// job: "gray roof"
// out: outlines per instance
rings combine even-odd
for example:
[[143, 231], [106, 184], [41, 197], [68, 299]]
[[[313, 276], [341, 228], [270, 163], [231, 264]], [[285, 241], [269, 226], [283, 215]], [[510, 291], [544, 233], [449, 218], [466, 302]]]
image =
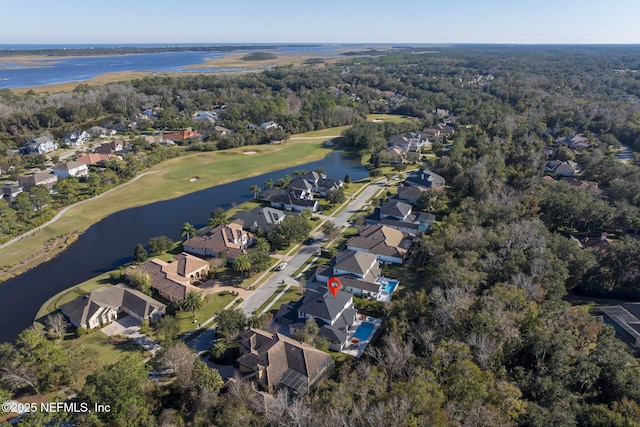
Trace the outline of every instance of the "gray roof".
[[422, 186], [428, 188], [435, 186], [437, 187], [445, 185], [446, 181], [443, 177], [429, 170], [425, 169], [421, 169], [421, 170], [414, 174], [409, 175], [405, 181], [408, 184], [413, 185], [417, 185]]
[[334, 259], [333, 268], [357, 274], [364, 274], [371, 269], [371, 267], [374, 263], [374, 269], [377, 265], [377, 258], [375, 254], [356, 251], [345, 250], [338, 253]]
[[61, 311], [70, 318], [75, 325], [83, 325], [98, 311], [104, 308], [118, 309], [120, 307], [143, 318], [147, 317], [156, 309], [164, 311], [165, 305], [138, 291], [130, 288], [122, 284], [111, 287], [105, 287], [94, 290], [89, 294], [78, 298], [61, 306]]
[[407, 217], [411, 213], [412, 207], [410, 204], [395, 200], [396, 201], [388, 201], [383, 203], [380, 207], [380, 214], [383, 215], [397, 218], [398, 219], [403, 219]]
[[341, 313], [345, 306], [354, 297], [348, 292], [338, 291], [335, 297], [331, 294], [327, 287], [321, 292], [308, 290], [300, 302], [301, 304], [297, 307], [297, 311], [305, 313], [311, 316], [327, 319], [334, 319], [337, 315]]
[[271, 230], [272, 226], [282, 221], [285, 216], [285, 212], [282, 210], [276, 209], [269, 207], [259, 207], [249, 211], [239, 211], [231, 217], [231, 220], [242, 225], [246, 229], [253, 231], [260, 229], [267, 231]]

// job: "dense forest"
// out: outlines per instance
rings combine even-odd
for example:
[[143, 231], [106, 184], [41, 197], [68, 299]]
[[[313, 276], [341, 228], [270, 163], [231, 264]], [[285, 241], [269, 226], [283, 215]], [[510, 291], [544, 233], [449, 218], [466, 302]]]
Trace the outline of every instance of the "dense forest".
[[[124, 121], [147, 107], [161, 107], [154, 129], [187, 127], [193, 112], [224, 105], [221, 116], [224, 126], [236, 132], [181, 149], [222, 149], [260, 142], [260, 137], [246, 130], [248, 124], [274, 120], [289, 134], [353, 123], [341, 142], [367, 159], [386, 147], [387, 137], [435, 125], [439, 108], [456, 117], [456, 131], [451, 140], [432, 144], [435, 157], [426, 165], [447, 179], [446, 193], [427, 193], [418, 203], [422, 210], [436, 214], [440, 221], [413, 245], [409, 265], [401, 269], [403, 287], [388, 305], [365, 307], [384, 320], [385, 330], [375, 346], [360, 360], [340, 361], [331, 377], [303, 399], [278, 394], [268, 410], [260, 411], [249, 405], [250, 386], [236, 382], [222, 392], [216, 378], [192, 374], [204, 368], [190, 358], [186, 379], [165, 387], [146, 382], [149, 367], [119, 362], [119, 369], [103, 366], [88, 377], [80, 396], [117, 400], [119, 411], [85, 418], [87, 425], [164, 425], [465, 426], [631, 426], [640, 425], [640, 364], [611, 328], [582, 306], [571, 306], [569, 295], [600, 296], [634, 299], [640, 298], [640, 162], [636, 155], [626, 164], [614, 157], [621, 144], [640, 151], [640, 48], [633, 46], [534, 46], [530, 47], [470, 46], [431, 49], [423, 52], [351, 55], [338, 64], [298, 68], [280, 67], [257, 74], [234, 76], [153, 77], [98, 87], [79, 85], [74, 92], [47, 95], [0, 93], [0, 163], [20, 165], [23, 160], [11, 151], [45, 130], [58, 135], [81, 124]], [[4, 371], [19, 367], [37, 372], [34, 385], [44, 389], [64, 386], [75, 367], [54, 349], [55, 343], [25, 333], [17, 344], [0, 347]], [[544, 171], [550, 158], [578, 163], [584, 186], [577, 186]], [[368, 113], [395, 113], [419, 118], [419, 125], [365, 123]], [[578, 133], [590, 141], [587, 149], [571, 149], [562, 139]], [[607, 245], [587, 248], [577, 242], [605, 234]], [[99, 384], [108, 384], [113, 394], [106, 397]], [[9, 208], [0, 208], [3, 224]]]

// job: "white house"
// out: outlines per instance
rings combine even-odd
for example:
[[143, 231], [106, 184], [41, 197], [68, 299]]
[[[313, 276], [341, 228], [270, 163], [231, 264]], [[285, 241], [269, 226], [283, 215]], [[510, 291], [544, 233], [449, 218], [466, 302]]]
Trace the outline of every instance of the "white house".
[[28, 154], [45, 154], [54, 151], [58, 149], [58, 145], [53, 141], [49, 138], [45, 136], [41, 136], [32, 140], [26, 145], [25, 149]]
[[68, 134], [63, 137], [63, 142], [71, 147], [76, 147], [81, 146], [90, 141], [90, 134], [85, 131], [77, 131]]
[[63, 179], [71, 177], [79, 177], [88, 176], [88, 168], [87, 164], [76, 161], [70, 161], [68, 162], [59, 164], [54, 167], [54, 174]]

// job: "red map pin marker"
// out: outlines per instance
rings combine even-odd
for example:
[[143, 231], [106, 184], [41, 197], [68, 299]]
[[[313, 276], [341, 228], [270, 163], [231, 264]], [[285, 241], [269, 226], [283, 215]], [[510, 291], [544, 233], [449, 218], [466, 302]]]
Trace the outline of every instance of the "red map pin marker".
[[327, 285], [330, 291], [335, 298], [341, 286], [341, 283], [339, 279], [335, 277], [331, 277], [328, 281]]

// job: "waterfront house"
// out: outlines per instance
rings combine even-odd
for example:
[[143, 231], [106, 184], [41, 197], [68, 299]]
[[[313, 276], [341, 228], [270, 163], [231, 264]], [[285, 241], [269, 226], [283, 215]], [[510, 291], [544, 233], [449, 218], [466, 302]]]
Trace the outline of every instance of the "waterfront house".
[[71, 147], [77, 147], [81, 146], [90, 141], [90, 134], [85, 131], [75, 131], [65, 135], [62, 139], [64, 143]]
[[225, 257], [228, 263], [233, 263], [239, 255], [246, 253], [246, 249], [255, 242], [255, 235], [244, 230], [241, 224], [234, 223], [218, 225], [203, 234], [192, 237], [183, 243], [183, 247], [185, 251], [193, 254], [218, 258], [219, 257]]
[[166, 306], [152, 298], [123, 284], [117, 286], [100, 288], [65, 304], [60, 307], [62, 313], [69, 318], [70, 323], [76, 327], [92, 329], [106, 325], [117, 319], [120, 314], [125, 313], [140, 321], [147, 320], [155, 322], [165, 313]]
[[182, 253], [175, 256], [173, 262], [168, 263], [159, 259], [152, 259], [138, 266], [138, 269], [148, 274], [150, 278], [150, 287], [161, 296], [170, 301], [183, 300], [189, 291], [194, 291], [201, 293], [201, 289], [193, 285], [193, 283], [206, 280], [210, 269], [210, 264], [206, 261], [186, 253]]

